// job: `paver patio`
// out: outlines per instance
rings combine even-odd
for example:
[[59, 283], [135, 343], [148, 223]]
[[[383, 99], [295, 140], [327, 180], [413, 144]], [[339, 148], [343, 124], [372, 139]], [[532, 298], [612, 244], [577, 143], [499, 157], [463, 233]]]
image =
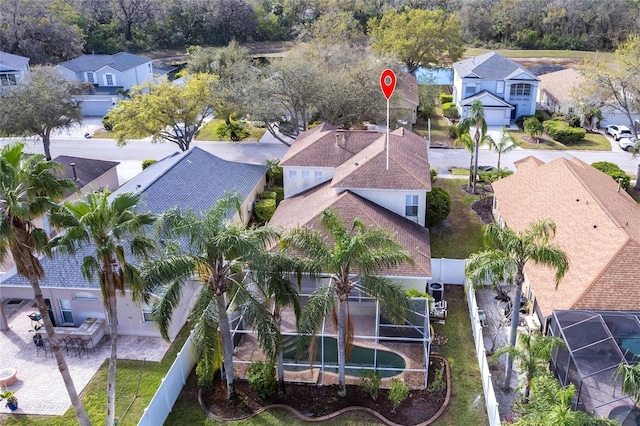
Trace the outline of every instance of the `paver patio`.
[[[16, 368], [18, 381], [7, 388], [15, 392], [20, 404], [16, 414], [61, 415], [68, 410], [71, 404], [55, 359], [51, 353], [46, 356], [41, 349], [37, 357], [36, 347], [32, 341], [33, 333], [28, 332], [32, 327], [28, 314], [37, 311], [32, 300], [24, 300], [16, 304], [6, 301], [2, 302], [9, 322], [9, 331], [0, 331], [0, 370], [7, 368]], [[79, 357], [70, 352], [67, 356], [63, 344], [63, 352], [76, 389], [80, 393], [85, 387], [109, 355], [110, 338], [106, 335], [96, 347]], [[160, 362], [170, 345], [162, 338], [130, 336], [119, 336], [118, 343], [118, 359], [142, 360]], [[3, 403], [0, 407], [0, 413], [10, 412]]]

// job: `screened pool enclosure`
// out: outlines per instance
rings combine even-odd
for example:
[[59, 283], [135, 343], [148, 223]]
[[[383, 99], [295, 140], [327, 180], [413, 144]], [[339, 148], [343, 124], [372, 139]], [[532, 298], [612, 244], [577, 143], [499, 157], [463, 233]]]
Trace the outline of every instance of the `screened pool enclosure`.
[[[616, 376], [616, 370], [621, 363], [636, 364], [640, 359], [640, 312], [594, 311], [553, 311], [549, 333], [564, 340], [566, 347], [558, 350], [552, 357], [551, 367], [563, 386], [573, 383], [577, 391], [577, 398], [574, 402], [574, 408], [582, 409], [602, 417], [616, 418], [622, 422], [628, 416], [638, 417], [633, 411], [634, 401], [621, 392], [621, 378]], [[621, 418], [618, 413], [626, 413]]]

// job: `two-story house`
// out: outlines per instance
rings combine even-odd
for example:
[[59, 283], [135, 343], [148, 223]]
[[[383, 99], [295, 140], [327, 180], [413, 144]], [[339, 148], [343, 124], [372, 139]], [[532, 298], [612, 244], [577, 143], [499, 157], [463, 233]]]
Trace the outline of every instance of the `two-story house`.
[[24, 57], [0, 51], [0, 90], [8, 86], [15, 86], [21, 81], [25, 79], [29, 71], [29, 58]]
[[469, 108], [474, 100], [478, 100], [484, 105], [485, 119], [488, 125], [493, 126], [509, 125], [511, 121], [522, 115], [535, 115], [537, 93], [539, 80], [535, 75], [519, 64], [494, 52], [491, 52], [454, 63], [453, 101], [458, 107], [462, 119], [469, 115]]
[[94, 54], [81, 56], [72, 60], [62, 62], [54, 68], [62, 73], [67, 79], [92, 84], [96, 92], [82, 96], [82, 113], [86, 116], [103, 116], [115, 105], [119, 90], [126, 91], [137, 85], [153, 81], [153, 71], [152, 60], [149, 58], [124, 52], [112, 55]]

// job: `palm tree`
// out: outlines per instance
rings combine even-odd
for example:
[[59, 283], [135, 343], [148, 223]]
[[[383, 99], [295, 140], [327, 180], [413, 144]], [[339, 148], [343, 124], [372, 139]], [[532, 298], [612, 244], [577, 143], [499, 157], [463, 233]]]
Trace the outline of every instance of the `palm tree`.
[[519, 345], [515, 346], [504, 346], [498, 349], [492, 358], [497, 358], [505, 354], [507, 354], [518, 363], [521, 371], [525, 373], [524, 378], [524, 390], [523, 394], [525, 403], [528, 401], [530, 392], [531, 380], [539, 375], [548, 371], [547, 368], [553, 350], [560, 347], [564, 344], [563, 340], [555, 337], [538, 334], [521, 333], [519, 336]]
[[155, 248], [154, 240], [145, 236], [145, 227], [154, 223], [156, 217], [150, 213], [139, 213], [137, 209], [140, 203], [140, 195], [128, 193], [119, 194], [110, 200], [107, 192], [92, 192], [85, 195], [83, 199], [73, 202], [66, 202], [51, 213], [51, 224], [66, 231], [51, 241], [52, 248], [62, 253], [74, 255], [78, 253], [84, 255], [81, 267], [82, 275], [89, 281], [98, 280], [102, 292], [103, 302], [110, 329], [110, 354], [108, 372], [106, 425], [115, 424], [115, 392], [118, 328], [117, 293], [124, 295], [127, 288], [130, 289], [134, 302], [146, 301], [145, 286], [138, 269], [130, 262], [130, 258], [126, 253], [128, 247], [132, 256], [141, 259], [146, 258]]
[[52, 350], [80, 425], [90, 425], [91, 423], [83, 407], [75, 387], [61, 349], [59, 340], [54, 330], [40, 285], [40, 280], [44, 279], [45, 274], [38, 255], [47, 253], [48, 234], [33, 221], [48, 212], [54, 203], [63, 199], [66, 191], [70, 191], [76, 188], [73, 182], [63, 179], [58, 179], [55, 175], [62, 170], [59, 164], [45, 161], [43, 155], [23, 156], [24, 143], [13, 143], [3, 147], [0, 153], [0, 262], [8, 259], [9, 253], [12, 257], [18, 274], [28, 280], [33, 288], [35, 300], [51, 345]]
[[[561, 278], [566, 274], [569, 266], [566, 254], [558, 247], [549, 242], [555, 236], [556, 226], [552, 221], [541, 221], [531, 225], [521, 232], [517, 232], [500, 223], [492, 223], [484, 227], [484, 238], [486, 246], [493, 247], [471, 255], [465, 267], [465, 273], [471, 284], [477, 287], [491, 281], [495, 286], [498, 282], [506, 280], [514, 284], [514, 289], [510, 339], [510, 346], [514, 347], [516, 342], [522, 287], [525, 279], [524, 268], [529, 261], [556, 269], [555, 279], [557, 287]], [[505, 387], [509, 389], [513, 362], [513, 356], [508, 356], [507, 368], [505, 378]]]
[[520, 143], [516, 142], [510, 135], [506, 126], [504, 126], [501, 131], [501, 135], [499, 140], [495, 141], [490, 137], [488, 141], [490, 148], [497, 152], [498, 154], [497, 169], [500, 170], [501, 155], [511, 151], [515, 149], [520, 146]]
[[291, 249], [308, 260], [324, 273], [332, 275], [328, 286], [315, 290], [307, 302], [299, 323], [299, 333], [304, 337], [302, 342], [307, 342], [319, 329], [327, 316], [333, 313], [337, 320], [339, 396], [346, 396], [345, 368], [346, 358], [353, 341], [353, 325], [349, 312], [349, 296], [352, 289], [356, 288], [379, 302], [384, 314], [395, 323], [403, 323], [409, 306], [409, 302], [401, 286], [386, 278], [374, 275], [384, 269], [391, 268], [404, 263], [412, 263], [413, 259], [394, 238], [389, 231], [378, 228], [367, 228], [361, 220], [355, 218], [349, 229], [333, 209], [326, 209], [320, 215], [321, 222], [331, 241], [329, 241], [317, 230], [297, 228], [282, 238], [283, 247]]
[[473, 169], [470, 183], [472, 188], [472, 192], [476, 193], [476, 186], [478, 162], [478, 157], [479, 145], [482, 143], [489, 143], [490, 137], [487, 133], [487, 124], [484, 115], [484, 105], [478, 100], [474, 100], [470, 106], [469, 115], [458, 123], [458, 134], [460, 135], [469, 133], [471, 127], [475, 127], [473, 139], [475, 144], [474, 146], [473, 163]]
[[[531, 138], [533, 138], [540, 135], [544, 132], [544, 128], [543, 124], [537, 117], [533, 116], [534, 117], [529, 117], [524, 121], [523, 125], [523, 129], [529, 134]], [[539, 144], [540, 142], [539, 138], [536, 137], [536, 143]]]
[[614, 378], [622, 377], [622, 391], [633, 399], [636, 407], [638, 406], [638, 401], [640, 401], [640, 364], [630, 365], [623, 361], [618, 367]]
[[200, 386], [209, 385], [213, 380], [215, 371], [223, 364], [227, 388], [227, 397], [231, 400], [234, 396], [233, 352], [234, 348], [227, 310], [231, 307], [241, 307], [246, 326], [256, 327], [258, 342], [269, 359], [275, 359], [280, 349], [279, 331], [263, 301], [250, 291], [250, 286], [245, 281], [242, 269], [250, 259], [254, 268], [264, 268], [262, 253], [270, 242], [274, 242], [280, 237], [272, 227], [248, 228], [229, 219], [234, 210], [239, 211], [241, 199], [238, 194], [226, 194], [209, 209], [201, 214], [189, 209], [183, 212], [178, 209], [169, 210], [161, 216], [158, 225], [160, 241], [178, 240], [178, 244], [169, 244], [162, 256], [145, 265], [145, 279], [158, 298], [151, 312], [163, 336], [167, 339], [173, 311], [179, 304], [185, 284], [195, 277], [201, 282], [202, 286], [189, 318], [193, 328], [192, 334], [197, 362], [196, 372]]

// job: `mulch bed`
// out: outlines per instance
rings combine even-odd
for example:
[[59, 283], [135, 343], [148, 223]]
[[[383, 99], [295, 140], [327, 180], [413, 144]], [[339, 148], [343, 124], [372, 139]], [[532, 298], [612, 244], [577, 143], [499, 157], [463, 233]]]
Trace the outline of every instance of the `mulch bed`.
[[478, 215], [483, 224], [488, 224], [494, 222], [494, 217], [492, 212], [493, 202], [493, 196], [486, 196], [473, 203], [471, 207]]
[[[380, 389], [377, 400], [373, 400], [371, 396], [358, 386], [352, 385], [347, 385], [347, 394], [344, 398], [338, 397], [338, 385], [322, 386], [295, 384], [287, 384], [284, 397], [280, 398], [277, 394], [267, 400], [262, 400], [250, 387], [247, 381], [236, 380], [235, 387], [237, 398], [231, 402], [226, 401], [226, 386], [217, 374], [212, 391], [202, 391], [202, 399], [204, 404], [213, 415], [226, 419], [237, 419], [248, 416], [262, 407], [273, 404], [285, 404], [295, 409], [307, 417], [321, 417], [351, 406], [357, 406], [366, 407], [376, 411], [392, 422], [404, 425], [414, 425], [424, 422], [434, 416], [444, 403], [446, 394], [446, 388], [436, 393], [428, 390], [412, 390], [408, 398], [397, 408], [396, 413], [391, 412], [393, 407], [391, 402], [388, 398], [388, 390]], [[442, 370], [446, 387], [446, 373], [440, 359], [434, 358], [429, 370], [429, 389], [436, 370]]]

